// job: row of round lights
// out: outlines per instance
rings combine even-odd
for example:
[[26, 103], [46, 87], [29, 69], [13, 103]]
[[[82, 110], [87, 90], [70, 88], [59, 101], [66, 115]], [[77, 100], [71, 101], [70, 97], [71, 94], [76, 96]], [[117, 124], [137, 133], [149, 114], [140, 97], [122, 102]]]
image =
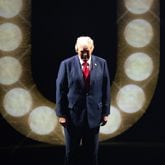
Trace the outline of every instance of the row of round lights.
[[[23, 88], [20, 86], [21, 79], [24, 73], [25, 67], [20, 61], [18, 56], [22, 56], [17, 54], [18, 58], [14, 57], [14, 55], [7, 55], [11, 52], [13, 52], [19, 48], [24, 39], [23, 33], [21, 29], [18, 25], [14, 23], [10, 23], [10, 19], [14, 18], [19, 17], [23, 8], [26, 3], [21, 0], [0, 0], [0, 17], [4, 18], [4, 22], [0, 26], [0, 48], [2, 56], [0, 58], [0, 82], [2, 90], [7, 91], [3, 98], [3, 106], [5, 113], [3, 116], [7, 118], [9, 116], [15, 120], [19, 119], [18, 120], [22, 117], [27, 116], [28, 120], [28, 126], [30, 130], [30, 134], [43, 135], [47, 135], [53, 132], [57, 125], [57, 119], [53, 108], [44, 105], [33, 108], [34, 106], [34, 100], [33, 95], [35, 95], [34, 91], [29, 91], [27, 87]], [[22, 84], [25, 86], [27, 85]], [[30, 84], [33, 85], [35, 84]]]
[[[154, 68], [153, 61], [151, 57], [146, 53], [141, 50], [149, 45], [152, 40], [154, 35], [153, 33], [153, 29], [150, 23], [146, 19], [141, 19], [142, 14], [145, 14], [150, 11], [151, 7], [153, 4], [153, 0], [124, 0], [124, 5], [127, 10], [126, 13], [127, 13], [124, 17], [124, 12], [122, 19], [127, 18], [126, 15], [128, 14], [133, 16], [136, 15], [135, 19], [133, 19], [125, 26], [123, 34], [125, 40], [124, 47], [126, 42], [131, 49], [132, 54], [128, 54], [124, 63], [123, 70], [128, 80], [126, 85], [117, 87], [118, 89], [117, 95], [115, 101], [111, 103], [117, 106], [111, 106], [111, 114], [109, 117], [108, 124], [101, 128], [101, 133], [103, 138], [107, 139], [107, 137], [112, 137], [123, 132], [126, 126], [122, 126], [126, 123], [122, 122], [125, 118], [129, 119], [133, 117], [138, 118], [131, 115], [137, 113], [141, 111], [144, 105], [146, 100], [146, 96], [144, 90], [136, 82], [142, 82], [142, 84], [146, 84], [145, 80], [148, 80], [151, 76], [153, 72]], [[112, 87], [116, 86], [115, 80]], [[139, 16], [141, 18], [137, 18]]]

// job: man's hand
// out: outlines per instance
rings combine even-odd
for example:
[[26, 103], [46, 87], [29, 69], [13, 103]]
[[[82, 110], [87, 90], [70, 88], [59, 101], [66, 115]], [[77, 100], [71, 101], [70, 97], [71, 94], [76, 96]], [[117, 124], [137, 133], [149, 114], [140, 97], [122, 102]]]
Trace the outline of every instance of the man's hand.
[[59, 117], [59, 123], [63, 126], [65, 127], [67, 124], [67, 119], [64, 117]]
[[108, 116], [102, 116], [101, 123], [100, 125], [103, 126], [106, 124], [108, 120]]

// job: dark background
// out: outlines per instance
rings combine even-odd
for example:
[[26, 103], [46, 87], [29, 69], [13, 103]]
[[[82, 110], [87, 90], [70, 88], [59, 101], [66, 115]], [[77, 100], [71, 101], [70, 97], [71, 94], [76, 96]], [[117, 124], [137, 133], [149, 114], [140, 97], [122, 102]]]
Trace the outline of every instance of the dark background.
[[[108, 61], [112, 83], [114, 78], [116, 69], [117, 39], [117, 25], [116, 21], [117, 17], [117, 0], [107, 1], [103, 0], [99, 2], [95, 1], [75, 1], [74, 3], [70, 1], [44, 0], [39, 1], [32, 1], [32, 66], [33, 78], [41, 93], [51, 101], [55, 102], [55, 81], [59, 65], [62, 60], [75, 54], [74, 47], [76, 38], [81, 35], [87, 35], [92, 37], [95, 43], [95, 47], [94, 54], [104, 58]], [[159, 165], [161, 160], [165, 162], [163, 157], [163, 153], [165, 145], [165, 110], [163, 102], [164, 82], [163, 76], [164, 64], [163, 66], [165, 49], [163, 49], [164, 36], [165, 20], [163, 6], [161, 4], [160, 26], [161, 24], [161, 59], [159, 78], [156, 90], [151, 102], [146, 113], [143, 116], [134, 126], [118, 136], [101, 144], [99, 159], [101, 165], [108, 164], [117, 163], [121, 162], [129, 164], [133, 164], [154, 163]], [[31, 163], [39, 163], [60, 164], [56, 162], [58, 161], [62, 163], [64, 155], [64, 146], [54, 146], [46, 144], [27, 138], [16, 131], [2, 118], [0, 120], [0, 157], [6, 159], [20, 163], [24, 162]]]

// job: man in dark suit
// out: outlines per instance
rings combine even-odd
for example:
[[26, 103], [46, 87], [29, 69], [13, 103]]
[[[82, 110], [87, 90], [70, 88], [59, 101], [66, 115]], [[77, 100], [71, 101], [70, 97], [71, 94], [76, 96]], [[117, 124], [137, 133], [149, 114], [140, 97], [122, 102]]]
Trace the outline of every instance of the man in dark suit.
[[61, 62], [56, 82], [56, 114], [59, 118], [60, 124], [64, 126], [65, 139], [66, 147], [66, 156], [65, 165], [78, 165], [78, 151], [81, 144], [85, 151], [87, 158], [86, 165], [89, 163], [89, 165], [98, 165], [97, 161], [99, 140], [99, 131], [100, 125], [105, 125], [107, 121], [108, 117], [110, 113], [110, 86], [109, 73], [107, 65], [106, 60], [96, 56], [92, 55], [94, 47], [93, 41], [90, 37], [86, 36], [78, 37], [75, 47], [76, 53], [78, 54]]

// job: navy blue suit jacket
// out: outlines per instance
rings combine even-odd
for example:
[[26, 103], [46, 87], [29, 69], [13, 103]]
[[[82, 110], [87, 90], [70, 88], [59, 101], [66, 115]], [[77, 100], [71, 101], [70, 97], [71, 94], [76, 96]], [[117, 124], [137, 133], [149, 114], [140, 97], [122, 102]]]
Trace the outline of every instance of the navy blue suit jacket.
[[102, 116], [110, 114], [110, 82], [109, 73], [106, 60], [96, 56], [92, 55], [91, 58], [90, 82], [90, 84], [88, 92], [85, 91], [85, 84], [83, 76], [82, 69], [79, 59], [78, 54], [72, 57], [65, 60], [61, 62], [58, 74], [56, 81], [56, 115], [59, 117], [66, 116], [69, 122], [76, 126], [80, 126], [84, 124], [86, 115], [88, 122], [90, 128], [98, 127], [100, 124]]

